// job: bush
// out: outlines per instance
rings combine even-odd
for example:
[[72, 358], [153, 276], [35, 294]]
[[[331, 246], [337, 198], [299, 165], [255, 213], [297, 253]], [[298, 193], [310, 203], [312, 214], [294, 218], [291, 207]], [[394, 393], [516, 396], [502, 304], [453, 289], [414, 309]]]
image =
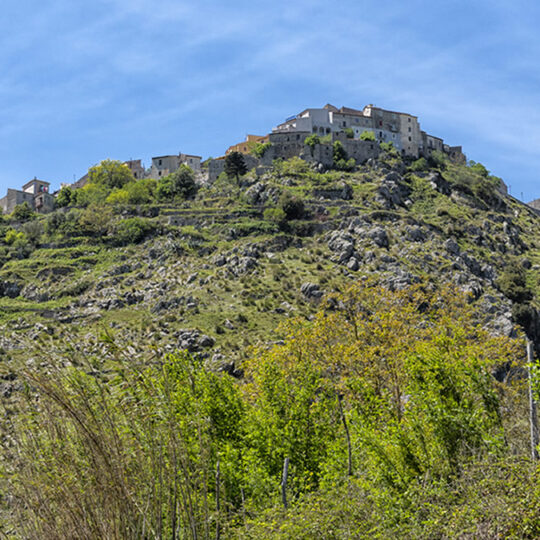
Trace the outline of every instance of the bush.
[[371, 131], [363, 131], [360, 135], [360, 139], [364, 141], [376, 141], [376, 139], [375, 134]]
[[143, 241], [151, 232], [153, 232], [155, 227], [147, 220], [137, 217], [129, 218], [121, 221], [116, 225], [112, 234], [112, 240], [115, 245], [125, 245], [139, 243]]
[[526, 275], [524, 270], [518, 266], [511, 266], [503, 272], [497, 282], [497, 285], [499, 289], [503, 294], [514, 302], [521, 303], [527, 303], [531, 301], [533, 297], [533, 294], [526, 282]]
[[22, 229], [28, 240], [34, 246], [38, 244], [43, 234], [44, 230], [42, 223], [38, 221], [31, 221], [23, 225]]
[[287, 220], [300, 219], [304, 216], [305, 212], [305, 208], [303, 200], [297, 196], [291, 194], [290, 192], [286, 191], [281, 196], [278, 203], [279, 207], [283, 212]]
[[184, 199], [188, 199], [194, 197], [198, 189], [195, 179], [195, 175], [193, 171], [189, 166], [182, 164], [178, 169], [169, 175], [161, 179], [157, 184], [156, 192], [157, 196], [160, 200], [169, 200], [178, 197]]
[[310, 147], [313, 153], [313, 151], [314, 147], [322, 142], [319, 136], [315, 134], [310, 134], [312, 135], [307, 136], [305, 140], [304, 139], [304, 144]]
[[154, 193], [158, 184], [156, 180], [149, 178], [147, 179], [143, 179], [129, 183], [123, 189], [114, 189], [107, 198], [106, 201], [109, 204], [144, 204], [152, 202], [154, 199]]
[[283, 224], [286, 220], [286, 214], [282, 208], [270, 207], [271, 208], [266, 208], [263, 215], [265, 220], [270, 221], [279, 225]]
[[425, 158], [421, 157], [413, 162], [410, 166], [409, 169], [414, 172], [426, 171], [429, 167], [427, 162]]
[[354, 132], [352, 128], [347, 128], [343, 130], [345, 133], [347, 137], [347, 138], [352, 139], [354, 138]]
[[478, 174], [484, 178], [488, 178], [489, 176], [489, 172], [485, 166], [483, 164], [475, 162], [471, 160], [469, 164], [470, 169], [477, 174]]
[[23, 204], [16, 205], [10, 217], [12, 220], [19, 221], [24, 221], [33, 219], [37, 216], [26, 200]]
[[304, 160], [297, 156], [295, 156], [287, 160], [276, 160], [274, 163], [274, 170], [278, 175], [283, 176], [301, 176], [311, 171], [309, 164]]
[[254, 156], [258, 158], [262, 158], [269, 149], [270, 149], [272, 145], [269, 141], [264, 143], [259, 143], [255, 145], [251, 151], [251, 152]]

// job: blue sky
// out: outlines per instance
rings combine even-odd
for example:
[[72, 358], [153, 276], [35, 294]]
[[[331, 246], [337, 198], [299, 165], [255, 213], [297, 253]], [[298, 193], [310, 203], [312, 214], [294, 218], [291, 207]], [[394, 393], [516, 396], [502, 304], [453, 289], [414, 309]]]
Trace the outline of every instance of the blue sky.
[[453, 144], [461, 144], [469, 158], [481, 162], [511, 185], [512, 195], [529, 200], [540, 197], [540, 4], [531, 0], [450, 1], [398, 0], [283, 1], [211, 0], [94, 0], [88, 3], [75, 0], [2, 0], [3, 24], [0, 40], [0, 197], [7, 187], [18, 187], [35, 176], [58, 185], [82, 176], [90, 166], [106, 158], [120, 159], [141, 158], [148, 167], [151, 156], [182, 152], [210, 156], [221, 155], [229, 145], [243, 140], [247, 133], [265, 133], [288, 116], [306, 108], [334, 104], [360, 108], [369, 103], [418, 115], [423, 129]]

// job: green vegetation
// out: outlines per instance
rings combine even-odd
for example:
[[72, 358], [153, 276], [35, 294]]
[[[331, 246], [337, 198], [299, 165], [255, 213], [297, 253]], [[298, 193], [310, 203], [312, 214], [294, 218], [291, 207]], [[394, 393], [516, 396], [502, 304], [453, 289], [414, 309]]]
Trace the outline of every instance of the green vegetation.
[[262, 158], [269, 149], [270, 149], [272, 145], [269, 141], [264, 143], [259, 143], [255, 145], [251, 152], [254, 156], [258, 158]]
[[240, 177], [247, 173], [247, 169], [243, 155], [239, 152], [231, 152], [226, 156], [225, 161], [225, 172], [229, 178], [236, 178], [237, 183]]
[[343, 145], [340, 141], [335, 141], [333, 145], [333, 164], [334, 168], [338, 170], [349, 171], [353, 170], [356, 165], [354, 158], [349, 159]]
[[[328, 505], [336, 493], [349, 491], [358, 500], [365, 496], [379, 510], [368, 515], [365, 505], [344, 505], [332, 515], [310, 524], [326, 537], [334, 530], [381, 531], [413, 526], [418, 519], [414, 509], [404, 510], [416, 498], [436, 495], [451, 504], [454, 490], [463, 489], [461, 472], [511, 452], [515, 410], [511, 407], [512, 386], [500, 387], [489, 373], [492, 366], [516, 361], [518, 341], [491, 337], [474, 324], [474, 314], [464, 297], [451, 288], [428, 294], [419, 287], [393, 293], [375, 286], [354, 286], [335, 298], [309, 324], [297, 318], [280, 329], [286, 344], [255, 350], [247, 364], [244, 382], [211, 372], [202, 362], [184, 354], [166, 356], [157, 363], [148, 363], [150, 350], [141, 354], [126, 353], [109, 333], [100, 337], [110, 360], [80, 358], [81, 366], [62, 369], [56, 358], [49, 359], [54, 376], [37, 369], [23, 369], [19, 374], [31, 389], [17, 403], [16, 424], [11, 426], [12, 448], [16, 450], [16, 465], [3, 480], [15, 503], [11, 511], [23, 535], [42, 538], [97, 537], [140, 538], [142, 529], [152, 535], [198, 537], [219, 529], [227, 536], [265, 537], [290, 530], [303, 534], [301, 523], [318, 507]], [[285, 515], [280, 509], [280, 486], [284, 457], [290, 462], [286, 494], [293, 511]], [[540, 525], [529, 506], [528, 529], [538, 535]], [[512, 516], [508, 516], [506, 534], [513, 530]], [[514, 482], [529, 478], [524, 474], [515, 476]], [[36, 397], [42, 406], [34, 408]]]
[[360, 139], [364, 141], [376, 141], [375, 134], [371, 131], [363, 131], [360, 135]]
[[[16, 538], [171, 538], [215, 537], [230, 538], [536, 538], [540, 535], [538, 467], [530, 459], [523, 331], [538, 345], [540, 241], [536, 214], [499, 191], [500, 180], [472, 164], [455, 164], [444, 154], [412, 160], [385, 143], [379, 158], [347, 166], [346, 143], [320, 149], [334, 154], [336, 167], [326, 171], [297, 157], [277, 161], [266, 170], [220, 176], [214, 184], [197, 185], [194, 173], [186, 167], [160, 180], [117, 180], [102, 173], [80, 190], [63, 189], [60, 207], [46, 216], [26, 212], [0, 219], [0, 390], [5, 419], [0, 448], [0, 532]], [[285, 510], [280, 487], [285, 458], [289, 460]], [[100, 170], [114, 170], [123, 178], [124, 169], [105, 163]], [[330, 140], [312, 137], [313, 146]]]

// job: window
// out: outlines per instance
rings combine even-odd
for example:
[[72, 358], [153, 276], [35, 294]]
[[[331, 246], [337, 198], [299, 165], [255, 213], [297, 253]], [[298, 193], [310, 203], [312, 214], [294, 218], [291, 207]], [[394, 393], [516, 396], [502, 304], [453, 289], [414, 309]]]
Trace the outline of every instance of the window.
[[410, 136], [408, 137], [409, 141], [412, 141], [412, 138]]
[[411, 127], [409, 127], [408, 130], [408, 132], [411, 132]]
[[379, 122], [379, 127], [382, 127], [383, 123], [381, 119]]
[[408, 120], [409, 124], [411, 122], [411, 118], [409, 116]]
[[346, 121], [343, 121], [343, 127], [346, 127]]
[[163, 160], [159, 159], [158, 164], [160, 167], [162, 165], [162, 161]]

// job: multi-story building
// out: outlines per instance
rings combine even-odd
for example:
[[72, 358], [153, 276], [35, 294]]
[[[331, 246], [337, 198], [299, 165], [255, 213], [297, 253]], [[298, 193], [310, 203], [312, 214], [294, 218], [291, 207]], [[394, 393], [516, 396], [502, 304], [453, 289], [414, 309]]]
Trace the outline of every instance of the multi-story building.
[[200, 172], [201, 168], [201, 156], [190, 155], [181, 153], [177, 155], [156, 156], [152, 158], [152, 164], [147, 175], [151, 178], [158, 179], [166, 176], [177, 170], [182, 164], [187, 165], [196, 172]]
[[317, 134], [323, 136], [329, 134], [334, 131], [339, 131], [342, 129], [334, 123], [332, 115], [333, 110], [325, 108], [320, 109], [314, 108], [309, 108], [296, 115], [289, 117], [284, 122], [273, 129], [273, 132], [307, 132]]
[[141, 179], [145, 177], [145, 173], [146, 173], [144, 166], [143, 167], [142, 163], [140, 159], [138, 160], [131, 160], [124, 162], [128, 167], [132, 173], [135, 179]]
[[0, 199], [0, 207], [3, 213], [8, 214], [12, 212], [18, 204], [28, 203], [31, 208], [36, 211], [42, 213], [48, 212], [54, 210], [54, 196], [49, 193], [50, 183], [35, 178], [23, 186], [22, 190], [8, 189], [6, 196]]
[[366, 106], [361, 110], [345, 107], [338, 108], [328, 103], [323, 109], [309, 108], [296, 115], [290, 117], [284, 122], [273, 129], [273, 133], [294, 132], [306, 132], [324, 135], [341, 131], [351, 131], [353, 138], [359, 138], [364, 131], [373, 133], [378, 143], [391, 142], [402, 154], [415, 157], [429, 153], [434, 150], [444, 151], [444, 142], [440, 138], [429, 135], [421, 131], [417, 116], [411, 114], [387, 110], [377, 107], [372, 104]]

